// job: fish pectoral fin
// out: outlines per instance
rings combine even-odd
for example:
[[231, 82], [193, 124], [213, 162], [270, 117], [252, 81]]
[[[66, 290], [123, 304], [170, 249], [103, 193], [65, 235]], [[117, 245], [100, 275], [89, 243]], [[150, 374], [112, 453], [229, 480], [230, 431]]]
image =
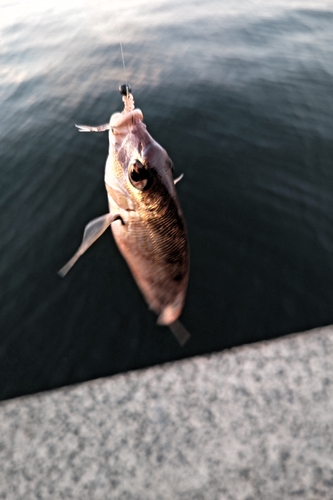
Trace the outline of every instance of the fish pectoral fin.
[[179, 320], [175, 320], [174, 322], [168, 325], [168, 326], [174, 335], [181, 346], [182, 346], [187, 342], [191, 335], [181, 322]]
[[174, 185], [175, 185], [183, 178], [184, 174], [182, 173], [180, 176], [175, 179], [174, 180]]
[[122, 220], [119, 214], [113, 216], [110, 212], [89, 222], [85, 227], [82, 242], [79, 248], [72, 258], [68, 261], [66, 265], [61, 268], [57, 273], [63, 278], [73, 266], [79, 258], [105, 231], [111, 224], [113, 222], [118, 219]]
[[74, 125], [78, 128], [79, 132], [102, 132], [110, 129], [111, 128], [110, 123], [106, 123], [108, 124], [98, 125], [100, 126], [79, 125], [76, 124]]

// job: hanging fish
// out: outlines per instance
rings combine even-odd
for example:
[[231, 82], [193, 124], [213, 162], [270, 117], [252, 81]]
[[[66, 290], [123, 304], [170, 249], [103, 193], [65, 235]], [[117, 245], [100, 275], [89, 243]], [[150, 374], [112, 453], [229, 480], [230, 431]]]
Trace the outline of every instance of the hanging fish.
[[100, 132], [109, 130], [109, 151], [105, 171], [105, 181], [110, 213], [93, 220], [86, 226], [81, 246], [71, 259], [58, 273], [64, 277], [78, 259], [99, 237], [110, 226], [117, 245], [128, 265], [137, 284], [150, 308], [158, 315], [157, 324], [168, 325], [182, 346], [187, 341], [190, 335], [178, 319], [183, 308], [187, 286], [189, 271], [189, 248], [185, 224], [176, 192], [175, 185], [182, 176], [173, 180], [173, 164], [167, 153], [149, 134], [144, 123], [142, 111], [135, 108], [134, 101], [129, 85], [122, 85], [119, 90], [123, 96], [124, 111], [112, 115], [109, 123], [95, 127], [83, 125], [76, 125], [80, 132]]

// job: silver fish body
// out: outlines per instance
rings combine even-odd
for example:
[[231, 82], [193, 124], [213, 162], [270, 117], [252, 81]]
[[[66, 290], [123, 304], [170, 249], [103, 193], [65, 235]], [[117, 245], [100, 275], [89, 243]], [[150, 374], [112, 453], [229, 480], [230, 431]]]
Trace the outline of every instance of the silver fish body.
[[122, 115], [111, 116], [110, 147], [105, 173], [105, 182], [111, 214], [119, 214], [123, 222], [115, 221], [111, 226], [115, 240], [149, 306], [158, 316], [158, 324], [170, 325], [178, 318], [183, 308], [188, 280], [189, 266], [189, 250], [185, 224], [181, 211], [172, 175], [172, 163], [166, 151], [151, 137], [142, 121], [142, 114], [138, 109]]
[[185, 224], [177, 195], [173, 178], [173, 165], [166, 151], [150, 136], [143, 121], [142, 111], [135, 109], [132, 96], [127, 94], [124, 99], [125, 107], [124, 112], [112, 114], [109, 124], [97, 127], [79, 126], [80, 131], [101, 131], [109, 129], [109, 152], [105, 169], [105, 181], [110, 213], [87, 224], [81, 248], [59, 273], [64, 276], [83, 252], [110, 226], [116, 243], [148, 305], [158, 316], [158, 324], [169, 325], [182, 345], [190, 335], [178, 320], [184, 305], [189, 273], [189, 247]]

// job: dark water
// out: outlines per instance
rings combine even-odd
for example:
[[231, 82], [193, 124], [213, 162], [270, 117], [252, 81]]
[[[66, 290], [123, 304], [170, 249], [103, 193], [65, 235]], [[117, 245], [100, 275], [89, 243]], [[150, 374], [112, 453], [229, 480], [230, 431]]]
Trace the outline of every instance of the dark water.
[[167, 149], [179, 172], [185, 174], [178, 190], [188, 229], [191, 248], [191, 270], [189, 288], [182, 320], [192, 334], [192, 340], [181, 350], [168, 329], [157, 327], [108, 231], [83, 257], [63, 281], [56, 273], [79, 245], [86, 222], [108, 211], [103, 179], [108, 144], [106, 134], [78, 134], [73, 123], [101, 124], [122, 107], [117, 87], [124, 81], [113, 2], [49, 1], [0, 3], [1, 198], [0, 321], [0, 395], [3, 399], [180, 358], [333, 323], [333, 97], [333, 3], [323, 1], [226, 1], [169, 1], [125, 0], [119, 3], [119, 22], [128, 74], [138, 108], [142, 108], [150, 134]]

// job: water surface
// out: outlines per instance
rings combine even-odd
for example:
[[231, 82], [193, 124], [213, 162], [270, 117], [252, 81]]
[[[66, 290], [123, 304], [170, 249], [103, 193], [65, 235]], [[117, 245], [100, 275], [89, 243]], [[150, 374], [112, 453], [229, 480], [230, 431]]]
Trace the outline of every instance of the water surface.
[[246, 343], [333, 323], [333, 185], [332, 152], [333, 8], [331, 2], [275, 0], [231, 3], [226, 1], [190, 2], [124, 0], [118, 4], [119, 28], [124, 49], [127, 77], [150, 132], [167, 150], [184, 179], [177, 186], [188, 229], [191, 251], [191, 270], [188, 294], [182, 320], [192, 334], [192, 340], [181, 350], [167, 328], [157, 327], [108, 231], [61, 281], [56, 272], [78, 248], [86, 222], [108, 211], [103, 179], [108, 145], [106, 134], [78, 134], [73, 123], [105, 124], [111, 113], [122, 109], [118, 87], [124, 80], [114, 2], [51, 1], [46, 2], [0, 2], [0, 98], [2, 114], [0, 125], [1, 210], [0, 269], [0, 395], [2, 399]]

